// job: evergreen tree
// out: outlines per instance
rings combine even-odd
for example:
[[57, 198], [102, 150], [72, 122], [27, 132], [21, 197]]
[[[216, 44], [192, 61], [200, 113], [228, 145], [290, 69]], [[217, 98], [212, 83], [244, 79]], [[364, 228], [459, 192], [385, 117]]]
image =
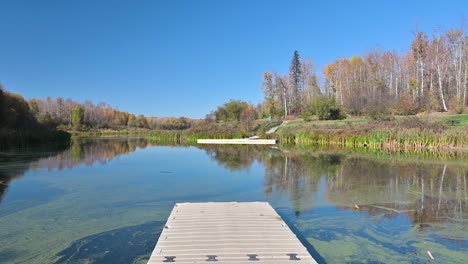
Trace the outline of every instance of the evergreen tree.
[[300, 96], [303, 89], [304, 81], [299, 53], [296, 49], [294, 52], [292, 60], [290, 66], [290, 73], [289, 71], [290, 78], [291, 98], [290, 96], [292, 106], [291, 113], [295, 114], [300, 112], [302, 107], [301, 104]]

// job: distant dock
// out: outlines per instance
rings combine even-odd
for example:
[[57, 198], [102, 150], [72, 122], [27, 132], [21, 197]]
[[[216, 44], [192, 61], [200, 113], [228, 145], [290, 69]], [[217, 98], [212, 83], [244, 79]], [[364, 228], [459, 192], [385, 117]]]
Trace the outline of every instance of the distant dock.
[[184, 203], [176, 204], [171, 213], [148, 263], [152, 264], [159, 263], [204, 263], [208, 262], [245, 264], [258, 263], [285, 264], [310, 264], [317, 263], [273, 208], [267, 202], [249, 202], [245, 203], [230, 202], [226, 203]]
[[267, 145], [275, 145], [277, 141], [276, 139], [260, 139], [253, 137], [255, 138], [239, 139], [198, 139], [197, 142], [199, 144], [236, 144]]

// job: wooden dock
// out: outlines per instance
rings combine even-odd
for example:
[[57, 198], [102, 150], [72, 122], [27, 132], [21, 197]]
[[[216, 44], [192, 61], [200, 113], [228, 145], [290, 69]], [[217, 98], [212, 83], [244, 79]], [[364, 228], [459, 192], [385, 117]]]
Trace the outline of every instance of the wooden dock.
[[197, 142], [199, 144], [237, 144], [266, 145], [275, 145], [277, 140], [273, 139], [198, 139]]
[[258, 263], [285, 264], [304, 264], [317, 263], [298, 239], [272, 207], [267, 202], [253, 202], [243, 203], [231, 202], [229, 203], [180, 203], [175, 205], [161, 234], [148, 263], [208, 263], [206, 262], [245, 264]]

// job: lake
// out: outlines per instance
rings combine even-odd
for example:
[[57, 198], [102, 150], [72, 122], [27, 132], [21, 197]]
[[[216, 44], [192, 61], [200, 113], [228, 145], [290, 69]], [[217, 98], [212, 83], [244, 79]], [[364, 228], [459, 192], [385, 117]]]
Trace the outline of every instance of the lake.
[[429, 263], [428, 250], [435, 258], [434, 263], [468, 263], [468, 157], [464, 154], [393, 154], [368, 150], [356, 151], [307, 147], [211, 146], [169, 146], [153, 145], [141, 138], [76, 139], [68, 149], [53, 149], [43, 148], [0, 152], [0, 263], [145, 263], [154, 247], [165, 221], [176, 202], [236, 201], [268, 201], [277, 211], [320, 263]]

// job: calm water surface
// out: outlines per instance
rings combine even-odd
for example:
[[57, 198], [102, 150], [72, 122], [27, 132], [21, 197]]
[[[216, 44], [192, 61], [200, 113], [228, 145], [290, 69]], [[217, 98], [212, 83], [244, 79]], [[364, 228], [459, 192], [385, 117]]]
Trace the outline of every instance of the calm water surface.
[[[463, 157], [424, 157], [303, 148], [287, 149], [247, 146], [214, 146], [192, 147], [152, 146], [145, 140], [120, 138], [75, 141], [68, 150], [46, 149], [0, 152], [0, 263], [145, 263], [175, 202], [234, 201], [268, 201], [286, 221], [318, 261], [324, 263], [468, 263], [468, 159]], [[430, 262], [427, 251], [431, 252], [436, 261]]]

